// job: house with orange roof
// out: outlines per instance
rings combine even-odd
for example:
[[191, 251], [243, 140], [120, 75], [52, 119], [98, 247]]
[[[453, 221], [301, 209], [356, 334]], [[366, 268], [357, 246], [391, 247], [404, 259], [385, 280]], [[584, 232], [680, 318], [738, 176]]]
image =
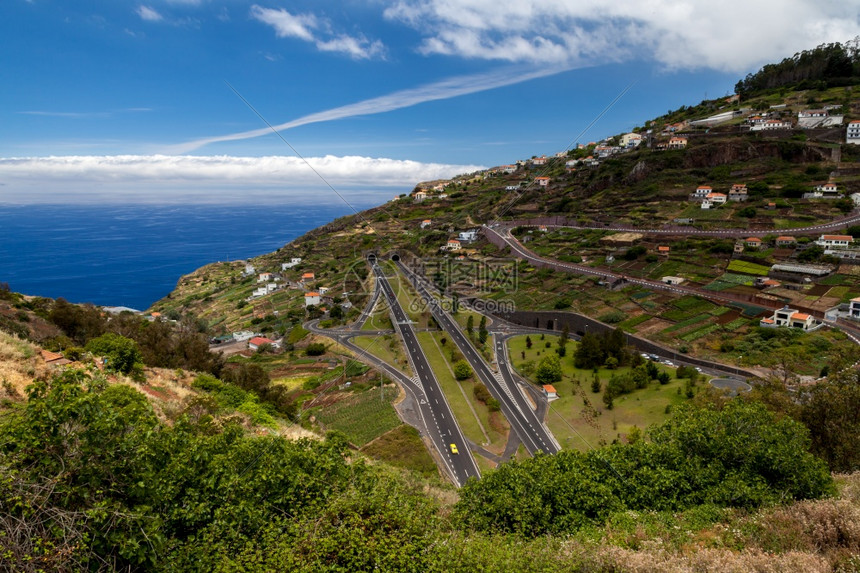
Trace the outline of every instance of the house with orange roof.
[[306, 272], [302, 274], [301, 279], [302, 282], [315, 280], [315, 273], [313, 272]]
[[854, 239], [852, 235], [821, 235], [819, 239], [815, 242], [819, 245], [826, 248], [845, 248], [850, 247]]
[[657, 251], [659, 255], [668, 256], [670, 253], [670, 246], [661, 245], [657, 247]]
[[248, 348], [253, 351], [257, 350], [262, 346], [267, 344], [271, 346], [277, 346], [277, 344], [272, 340], [266, 337], [253, 337], [248, 342]]
[[459, 240], [455, 239], [449, 239], [447, 243], [445, 248], [450, 251], [454, 251], [462, 249], [461, 248], [461, 243]]
[[315, 291], [305, 292], [304, 298], [305, 300], [305, 306], [307, 307], [312, 305], [317, 307], [320, 303], [320, 293]]
[[682, 149], [686, 148], [688, 142], [687, 138], [681, 137], [671, 137], [669, 140], [667, 145], [668, 149]]
[[706, 195], [706, 199], [710, 201], [711, 203], [716, 204], [725, 204], [727, 200], [727, 195], [722, 193], [716, 192], [711, 192]]
[[546, 187], [549, 183], [550, 182], [550, 178], [545, 176], [540, 176], [535, 178], [535, 181], [538, 185]]
[[796, 246], [796, 239], [792, 236], [780, 236], [775, 239], [775, 244], [779, 247]]
[[540, 157], [536, 157], [530, 160], [533, 165], [545, 165], [547, 162], [547, 158], [544, 154]]
[[432, 222], [431, 219], [426, 219], [421, 222], [420, 227], [422, 229], [424, 229], [430, 226]]
[[762, 245], [762, 240], [756, 237], [748, 237], [744, 242], [746, 247], [756, 248], [760, 248]]
[[547, 399], [549, 401], [553, 400], [558, 398], [558, 394], [556, 390], [553, 385], [546, 384], [542, 387], [544, 395]]
[[760, 326], [765, 327], [781, 327], [798, 328], [807, 331], [817, 328], [820, 324], [810, 315], [785, 306], [783, 308], [776, 310], [770, 320], [764, 319], [760, 320]]

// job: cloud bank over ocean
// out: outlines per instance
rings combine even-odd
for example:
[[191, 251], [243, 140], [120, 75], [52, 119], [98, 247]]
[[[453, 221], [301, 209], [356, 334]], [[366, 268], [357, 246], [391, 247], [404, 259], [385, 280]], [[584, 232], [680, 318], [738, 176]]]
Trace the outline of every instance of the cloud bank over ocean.
[[0, 203], [14, 204], [91, 202], [174, 203], [191, 199], [208, 203], [244, 202], [250, 199], [261, 202], [290, 200], [300, 204], [329, 204], [342, 201], [328, 186], [326, 182], [344, 196], [362, 202], [378, 203], [410, 190], [421, 181], [447, 178], [484, 168], [477, 165], [454, 165], [358, 156], [327, 156], [307, 158], [307, 163], [300, 158], [280, 156], [256, 157], [211, 156], [117, 155], [113, 156], [69, 156], [0, 158]]

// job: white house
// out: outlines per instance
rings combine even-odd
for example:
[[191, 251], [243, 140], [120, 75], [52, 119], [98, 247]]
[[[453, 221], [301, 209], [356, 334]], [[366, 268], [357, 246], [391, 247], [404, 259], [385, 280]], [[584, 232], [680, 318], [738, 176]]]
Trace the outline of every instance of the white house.
[[474, 229], [470, 229], [472, 230], [462, 231], [458, 233], [458, 240], [462, 242], [473, 242], [477, 240], [478, 234], [478, 230]]
[[755, 124], [751, 127], [751, 131], [778, 130], [791, 129], [792, 125], [790, 121], [786, 120], [769, 119]]
[[705, 210], [709, 210], [712, 206], [712, 202], [708, 199], [706, 199], [702, 201], [701, 205], [701, 209]]
[[276, 280], [275, 275], [272, 274], [274, 273], [265, 272], [267, 273], [259, 273], [257, 281], [258, 283], [271, 281], [272, 280]]
[[554, 400], [558, 398], [557, 392], [553, 385], [543, 385], [543, 392], [548, 401]]
[[824, 184], [820, 184], [815, 187], [815, 191], [821, 194], [822, 197], [834, 197], [838, 196], [838, 189], [837, 184], [830, 182]]
[[318, 291], [320, 295], [326, 295], [330, 289], [327, 287], [326, 287], [323, 286], [318, 288]]
[[255, 336], [255, 333], [250, 331], [240, 331], [232, 333], [233, 339], [238, 342], [249, 340]]
[[712, 192], [706, 195], [706, 199], [710, 201], [711, 203], [716, 204], [723, 204], [727, 202], [727, 197], [724, 193]]
[[446, 249], [450, 251], [454, 251], [462, 249], [461, 248], [461, 243], [459, 240], [453, 239], [449, 239], [446, 245]]
[[250, 263], [246, 263], [244, 273], [245, 276], [249, 276], [254, 274], [256, 271], [255, 272], [255, 267], [251, 264]]
[[305, 300], [305, 306], [307, 307], [312, 305], [317, 306], [320, 304], [320, 296], [319, 292], [312, 291], [310, 292], [306, 292], [304, 296]]
[[548, 162], [546, 156], [542, 156], [540, 157], [536, 157], [531, 160], [532, 165], [544, 165]]
[[424, 190], [416, 192], [413, 196], [413, 198], [415, 202], [420, 202], [424, 201], [427, 197], [427, 193]]
[[683, 277], [671, 276], [665, 276], [661, 278], [661, 282], [671, 285], [678, 285], [683, 283], [685, 279]]
[[298, 265], [303, 261], [300, 257], [293, 257], [289, 263], [282, 263], [281, 267], [283, 271], [294, 267]]
[[750, 237], [744, 240], [745, 246], [753, 248], [760, 248], [762, 245], [762, 240], [756, 237]]
[[702, 185], [704, 186], [700, 186], [694, 191], [693, 196], [695, 198], [701, 199], [705, 198], [708, 194], [713, 192], [713, 189], [709, 186]]
[[798, 112], [798, 126], [802, 128], [810, 128], [825, 127], [841, 125], [844, 116], [840, 115], [831, 115], [827, 109], [815, 109], [813, 110], [803, 110]]
[[807, 331], [812, 329], [818, 325], [815, 320], [811, 315], [786, 307], [775, 311], [772, 318], [763, 318], [760, 322], [760, 326], [765, 327], [781, 327], [800, 328]]
[[848, 123], [846, 135], [846, 143], [852, 144], [856, 144], [860, 145], [860, 120], [855, 120]]
[[420, 227], [422, 229], [424, 229], [430, 226], [432, 221], [430, 220], [432, 219], [426, 219], [421, 222]]
[[855, 319], [860, 319], [860, 297], [851, 299], [849, 306], [849, 317]]
[[538, 185], [546, 187], [549, 183], [550, 182], [550, 178], [545, 176], [535, 177], [535, 181]]
[[849, 235], [821, 235], [819, 239], [815, 242], [819, 245], [826, 248], [846, 248], [850, 246], [853, 241], [853, 236]]

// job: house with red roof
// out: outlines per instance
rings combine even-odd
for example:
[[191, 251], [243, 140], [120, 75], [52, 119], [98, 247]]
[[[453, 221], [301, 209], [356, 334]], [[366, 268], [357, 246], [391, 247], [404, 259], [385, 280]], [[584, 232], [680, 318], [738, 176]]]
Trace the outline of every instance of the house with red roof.
[[783, 308], [776, 310], [770, 319], [764, 318], [760, 321], [760, 326], [765, 327], [780, 327], [799, 328], [806, 331], [816, 328], [821, 325], [810, 315], [785, 306]]
[[277, 344], [272, 340], [266, 337], [252, 337], [248, 342], [248, 348], [251, 350], [256, 351], [262, 346], [267, 344], [274, 347]]
[[305, 307], [312, 306], [318, 306], [320, 303], [320, 293], [315, 291], [309, 291], [311, 292], [306, 292], [304, 296], [305, 300]]
[[550, 178], [545, 176], [540, 176], [535, 178], [535, 181], [538, 185], [546, 187], [549, 183], [550, 182]]

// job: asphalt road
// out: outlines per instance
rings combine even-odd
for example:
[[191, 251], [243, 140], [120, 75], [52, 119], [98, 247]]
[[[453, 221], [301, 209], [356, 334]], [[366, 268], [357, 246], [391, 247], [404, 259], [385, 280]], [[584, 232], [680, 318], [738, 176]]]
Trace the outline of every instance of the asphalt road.
[[[388, 301], [393, 323], [402, 339], [423, 395], [418, 397], [418, 402], [424, 416], [426, 426], [431, 435], [431, 439], [453, 474], [454, 479], [458, 486], [462, 486], [470, 477], [480, 478], [480, 472], [441, 388], [419, 343], [410, 319], [401, 306], [388, 279], [379, 265], [374, 263], [373, 270], [377, 277], [379, 288]], [[456, 447], [457, 453], [453, 453], [452, 444]]]
[[408, 278], [427, 305], [440, 327], [447, 332], [471, 366], [475, 374], [500, 404], [502, 412], [530, 454], [534, 454], [539, 451], [546, 453], [557, 453], [560, 449], [548, 429], [544, 426], [518, 388], [506, 368], [502, 368], [498, 378], [492, 371], [487, 363], [474, 347], [451, 317], [439, 304], [418, 276], [414, 274], [399, 262], [399, 267]]

